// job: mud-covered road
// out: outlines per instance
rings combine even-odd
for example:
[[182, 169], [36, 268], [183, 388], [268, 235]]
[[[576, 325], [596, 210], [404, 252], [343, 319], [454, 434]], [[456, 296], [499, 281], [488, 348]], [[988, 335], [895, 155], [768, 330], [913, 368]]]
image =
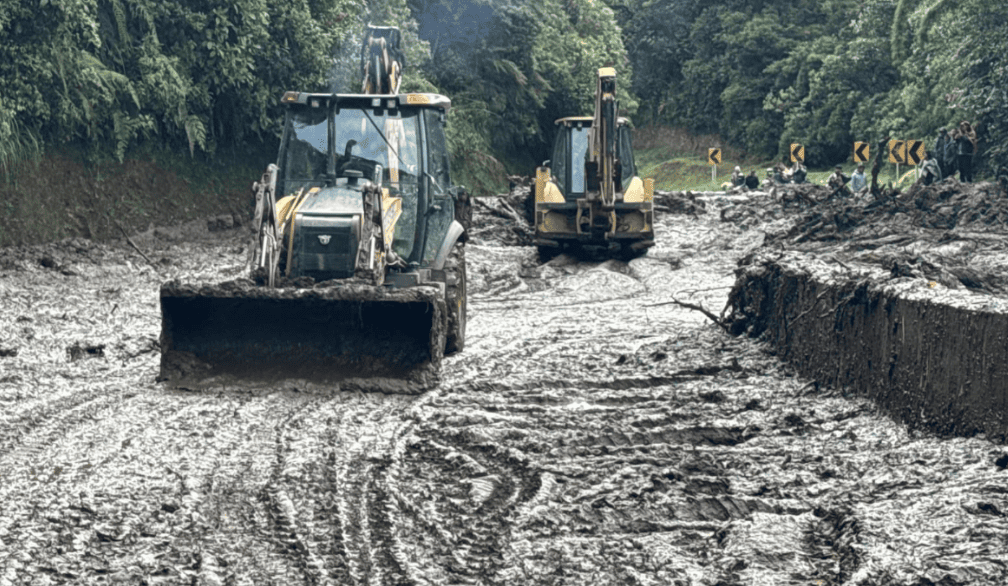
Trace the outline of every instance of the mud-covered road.
[[160, 230], [133, 238], [150, 262], [130, 247], [77, 241], [3, 252], [0, 262], [0, 586], [28, 584], [392, 584], [951, 585], [1008, 583], [1008, 477], [1001, 447], [980, 439], [937, 439], [894, 423], [862, 399], [798, 378], [753, 340], [729, 337], [702, 314], [669, 302], [673, 297], [719, 312], [725, 304], [737, 260], [762, 241], [762, 231], [720, 222], [716, 197], [699, 217], [663, 213], [657, 228], [659, 245], [633, 262], [577, 260], [563, 255], [541, 265], [534, 248], [508, 245], [515, 228], [477, 210], [475, 236], [468, 246], [470, 293], [467, 350], [445, 362], [444, 384], [421, 396], [306, 392], [290, 387], [249, 393], [237, 388], [202, 394], [171, 391], [154, 382], [158, 367], [158, 284], [172, 277], [233, 278], [243, 272], [244, 231]]

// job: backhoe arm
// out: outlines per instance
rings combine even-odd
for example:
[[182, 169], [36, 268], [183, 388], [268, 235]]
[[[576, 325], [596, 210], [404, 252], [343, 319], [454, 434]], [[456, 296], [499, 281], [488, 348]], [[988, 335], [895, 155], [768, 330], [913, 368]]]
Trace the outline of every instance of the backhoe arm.
[[611, 209], [615, 200], [616, 134], [616, 124], [618, 115], [615, 94], [615, 68], [601, 68], [598, 72], [594, 118], [591, 130], [591, 146], [589, 150], [586, 177], [593, 178], [598, 182], [599, 197], [604, 208]]

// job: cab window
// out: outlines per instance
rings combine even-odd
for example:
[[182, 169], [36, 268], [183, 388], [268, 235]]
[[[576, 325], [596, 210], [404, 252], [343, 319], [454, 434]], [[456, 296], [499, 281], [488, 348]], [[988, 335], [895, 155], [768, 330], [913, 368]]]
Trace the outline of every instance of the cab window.
[[618, 156], [622, 166], [622, 191], [628, 187], [631, 180], [636, 174], [632, 145], [631, 132], [628, 126], [624, 125], [619, 127]]
[[324, 181], [327, 168], [328, 152], [327, 109], [319, 108], [300, 108], [291, 110], [286, 122], [287, 126], [287, 140], [283, 174], [284, 192], [291, 193], [311, 184]]
[[571, 128], [571, 135], [572, 144], [571, 153], [571, 186], [570, 193], [585, 193], [585, 164], [590, 134], [590, 128], [586, 126], [579, 128]]
[[554, 149], [550, 165], [551, 176], [559, 187], [561, 192], [565, 193], [565, 186], [567, 182], [567, 163], [569, 139], [569, 129], [565, 126], [561, 125], [555, 142]]
[[450, 186], [449, 159], [445, 136], [440, 111], [428, 109], [424, 111], [426, 129], [428, 136], [428, 148], [429, 152], [428, 161], [429, 173], [437, 184], [433, 187], [436, 193], [446, 193]]
[[401, 109], [397, 111], [386, 111], [376, 114], [371, 110], [348, 108], [341, 108], [334, 118], [334, 152], [337, 176], [348, 170], [359, 170], [366, 179], [372, 179], [379, 164], [382, 169], [382, 185], [389, 190], [389, 196], [401, 198], [402, 213], [395, 225], [392, 248], [401, 258], [409, 258], [413, 251], [417, 218], [419, 167], [418, 135], [419, 131], [418, 114], [415, 109]]

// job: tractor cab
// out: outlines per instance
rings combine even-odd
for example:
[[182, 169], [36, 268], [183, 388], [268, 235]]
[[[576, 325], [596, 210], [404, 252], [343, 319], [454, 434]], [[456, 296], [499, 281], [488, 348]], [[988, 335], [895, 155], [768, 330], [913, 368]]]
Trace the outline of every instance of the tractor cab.
[[[586, 187], [590, 190], [598, 190], [597, 186], [592, 187], [586, 179], [585, 166], [591, 135], [592, 117], [584, 116], [559, 118], [556, 122], [558, 130], [554, 145], [551, 163], [551, 175], [566, 200], [571, 201], [585, 197]], [[629, 120], [620, 116], [617, 123], [616, 158], [616, 190], [621, 194], [629, 187], [631, 179], [637, 174], [634, 163]]]
[[291, 277], [306, 275], [318, 280], [352, 277], [361, 239], [358, 228], [365, 207], [362, 191], [367, 185], [380, 187], [385, 215], [384, 233], [401, 268], [430, 265], [438, 254], [455, 214], [443, 120], [451, 104], [447, 98], [435, 94], [373, 95], [287, 93], [282, 100], [287, 110], [280, 151], [276, 191], [287, 252], [280, 258], [281, 269]]

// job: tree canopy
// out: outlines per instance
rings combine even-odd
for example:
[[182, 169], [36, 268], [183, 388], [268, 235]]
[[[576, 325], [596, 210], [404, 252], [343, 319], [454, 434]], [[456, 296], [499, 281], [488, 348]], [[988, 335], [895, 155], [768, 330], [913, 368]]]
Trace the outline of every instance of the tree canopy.
[[520, 172], [547, 156], [556, 117], [591, 113], [596, 69], [607, 65], [617, 68], [620, 110], [637, 124], [677, 125], [699, 133], [712, 133], [756, 157], [778, 156], [793, 142], [804, 143], [810, 165], [828, 165], [848, 158], [854, 140], [873, 141], [885, 136], [930, 139], [937, 128], [968, 120], [977, 123], [983, 164], [1004, 158], [1008, 147], [1008, 5], [979, 0], [730, 0], [712, 5], [679, 0], [293, 0], [0, 0], [0, 168], [30, 152], [71, 141], [121, 158], [134, 145], [150, 140], [203, 157], [277, 139], [281, 114], [277, 100], [285, 89], [356, 91], [359, 44], [367, 22], [401, 27], [408, 61], [404, 90], [440, 91], [453, 99], [448, 134], [458, 170], [500, 172], [503, 163]]

